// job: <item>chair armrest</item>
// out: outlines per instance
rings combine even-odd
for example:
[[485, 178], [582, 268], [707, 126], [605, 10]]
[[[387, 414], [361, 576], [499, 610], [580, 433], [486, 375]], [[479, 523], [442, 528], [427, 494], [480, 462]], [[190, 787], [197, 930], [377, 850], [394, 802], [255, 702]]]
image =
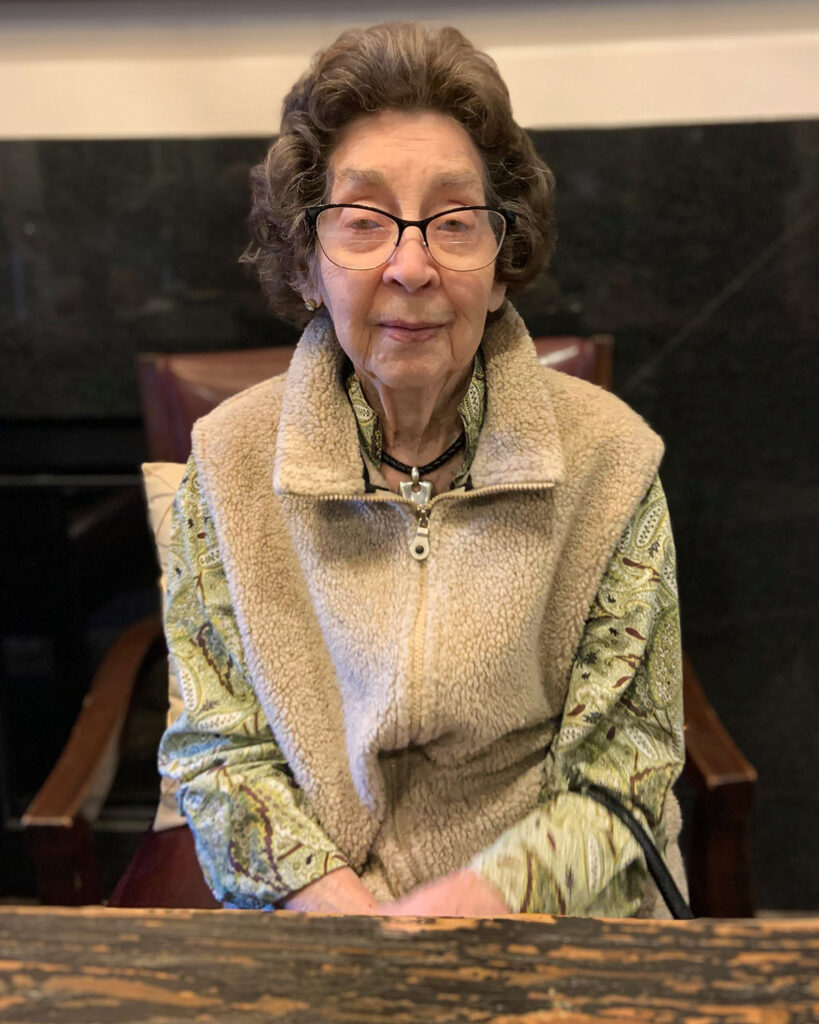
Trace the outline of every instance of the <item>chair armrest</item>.
[[686, 753], [685, 774], [695, 793], [689, 828], [689, 847], [686, 863], [692, 909], [697, 916], [722, 917], [752, 917], [755, 911], [750, 846], [750, 817], [758, 774], [737, 747], [706, 697], [690, 661], [684, 652], [683, 666]]
[[686, 774], [697, 792], [707, 794], [711, 800], [719, 794], [730, 795], [732, 807], [750, 810], [757, 773], [735, 744], [708, 700], [688, 656], [683, 653], [683, 684], [686, 754]]
[[70, 736], [56, 764], [22, 817], [22, 827], [72, 827], [98, 774], [104, 765], [112, 744], [117, 741], [127, 714], [136, 678], [150, 650], [162, 637], [161, 617], [155, 615], [146, 618], [129, 627], [108, 649], [94, 677]]

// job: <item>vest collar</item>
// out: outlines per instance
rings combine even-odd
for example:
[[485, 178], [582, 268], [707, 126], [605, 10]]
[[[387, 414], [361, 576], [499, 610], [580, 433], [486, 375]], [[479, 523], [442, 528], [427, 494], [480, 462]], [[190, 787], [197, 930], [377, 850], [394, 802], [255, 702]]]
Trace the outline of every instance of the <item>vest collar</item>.
[[[364, 495], [365, 487], [355, 416], [344, 388], [345, 355], [337, 342], [330, 317], [325, 312], [316, 316], [301, 337], [288, 371], [277, 437], [273, 486], [277, 494], [311, 495], [318, 497]], [[473, 489], [500, 486], [549, 486], [563, 479], [564, 460], [548, 383], [549, 373], [540, 366], [534, 346], [520, 317], [507, 301], [497, 316], [487, 322], [482, 345], [487, 377], [486, 413], [470, 474]]]

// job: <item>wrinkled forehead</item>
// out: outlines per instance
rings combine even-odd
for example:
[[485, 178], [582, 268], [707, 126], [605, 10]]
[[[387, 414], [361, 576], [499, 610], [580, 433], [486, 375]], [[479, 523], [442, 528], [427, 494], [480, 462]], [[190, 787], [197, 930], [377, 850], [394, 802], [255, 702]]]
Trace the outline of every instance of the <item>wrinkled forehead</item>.
[[451, 190], [472, 194], [475, 201], [481, 201], [488, 184], [485, 163], [481, 154], [462, 125], [449, 116], [430, 111], [412, 112], [384, 111], [357, 119], [345, 128], [330, 155], [327, 180], [327, 196], [349, 190], [405, 192], [431, 192]]

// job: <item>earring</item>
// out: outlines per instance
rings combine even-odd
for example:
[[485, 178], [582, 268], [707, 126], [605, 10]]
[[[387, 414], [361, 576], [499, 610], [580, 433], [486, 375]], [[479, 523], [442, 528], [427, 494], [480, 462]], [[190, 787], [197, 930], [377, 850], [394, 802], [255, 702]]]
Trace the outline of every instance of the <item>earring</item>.
[[322, 304], [322, 300], [320, 298], [317, 302], [313, 300], [309, 299], [305, 299], [304, 304], [308, 311], [312, 313], [316, 312], [320, 308]]

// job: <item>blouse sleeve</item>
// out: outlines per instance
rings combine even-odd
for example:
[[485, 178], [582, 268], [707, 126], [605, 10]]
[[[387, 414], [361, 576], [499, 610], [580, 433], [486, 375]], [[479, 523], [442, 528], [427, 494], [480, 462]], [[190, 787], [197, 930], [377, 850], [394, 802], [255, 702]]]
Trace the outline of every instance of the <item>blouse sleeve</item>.
[[582, 792], [584, 785], [594, 784], [612, 791], [630, 809], [662, 850], [666, 843], [662, 817], [665, 798], [684, 764], [681, 651], [674, 548], [665, 497], [659, 479], [655, 480], [620, 539], [601, 581], [576, 653], [560, 728], [548, 753], [540, 805], [473, 860], [470, 866], [497, 888], [513, 911], [620, 917], [633, 915], [640, 907], [647, 872], [642, 852], [626, 827], [605, 808]]
[[303, 791], [297, 786], [260, 706], [249, 677], [214, 529], [192, 459], [175, 501], [167, 574], [165, 629], [169, 651], [183, 691], [185, 711], [165, 733], [159, 750], [160, 771], [179, 784], [178, 802], [194, 833], [198, 857], [207, 881], [217, 899], [236, 907], [264, 909], [347, 862], [319, 825]]

